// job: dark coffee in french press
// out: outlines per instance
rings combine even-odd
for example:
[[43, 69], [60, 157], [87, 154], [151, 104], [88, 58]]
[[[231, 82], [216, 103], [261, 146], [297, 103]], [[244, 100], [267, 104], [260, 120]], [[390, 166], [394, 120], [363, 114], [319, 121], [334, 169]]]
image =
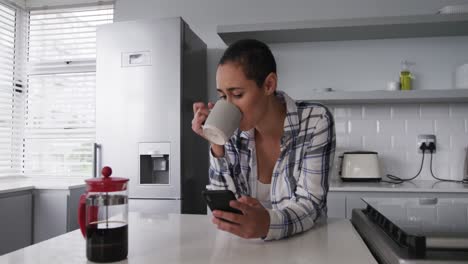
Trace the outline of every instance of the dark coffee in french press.
[[99, 262], [109, 262], [118, 261], [126, 258], [128, 253], [128, 226], [126, 225], [120, 227], [104, 229], [100, 229], [91, 225], [87, 227], [87, 257], [90, 261]]

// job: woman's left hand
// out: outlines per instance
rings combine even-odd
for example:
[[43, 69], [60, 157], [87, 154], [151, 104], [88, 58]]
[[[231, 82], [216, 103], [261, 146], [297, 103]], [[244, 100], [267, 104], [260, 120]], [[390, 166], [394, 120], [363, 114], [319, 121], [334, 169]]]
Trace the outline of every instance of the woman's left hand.
[[236, 201], [231, 201], [230, 204], [231, 207], [242, 211], [243, 215], [217, 210], [213, 211], [213, 218], [212, 222], [217, 225], [218, 229], [223, 230], [244, 238], [257, 238], [266, 237], [269, 231], [270, 217], [268, 212], [257, 199], [247, 196], [243, 196]]

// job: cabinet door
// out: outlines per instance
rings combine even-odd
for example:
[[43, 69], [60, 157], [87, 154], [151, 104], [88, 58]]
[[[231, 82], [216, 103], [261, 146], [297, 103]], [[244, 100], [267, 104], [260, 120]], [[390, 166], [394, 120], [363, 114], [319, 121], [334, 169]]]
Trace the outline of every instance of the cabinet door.
[[345, 218], [346, 216], [346, 197], [344, 193], [329, 192], [327, 196], [328, 217], [333, 218]]
[[35, 190], [34, 195], [34, 244], [50, 238], [63, 234], [67, 232], [67, 212], [68, 190]]
[[78, 212], [80, 196], [84, 193], [86, 192], [86, 191], [85, 187], [83, 187], [79, 188], [71, 189], [69, 194], [68, 197], [68, 203], [67, 224], [67, 232], [74, 230], [78, 228], [79, 228], [78, 217]]
[[32, 241], [32, 194], [29, 192], [20, 192], [18, 193], [10, 193], [4, 196], [0, 196], [0, 206], [2, 213], [0, 219], [0, 255], [31, 245]]

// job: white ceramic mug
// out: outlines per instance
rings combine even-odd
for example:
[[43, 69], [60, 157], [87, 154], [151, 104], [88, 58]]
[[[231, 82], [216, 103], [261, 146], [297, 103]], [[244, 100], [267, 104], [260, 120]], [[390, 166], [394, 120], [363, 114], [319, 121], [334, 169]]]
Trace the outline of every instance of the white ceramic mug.
[[239, 109], [234, 105], [225, 100], [218, 100], [208, 116], [208, 117], [203, 126], [203, 136], [211, 142], [218, 145], [223, 145], [227, 142], [234, 132], [239, 126], [242, 115]]

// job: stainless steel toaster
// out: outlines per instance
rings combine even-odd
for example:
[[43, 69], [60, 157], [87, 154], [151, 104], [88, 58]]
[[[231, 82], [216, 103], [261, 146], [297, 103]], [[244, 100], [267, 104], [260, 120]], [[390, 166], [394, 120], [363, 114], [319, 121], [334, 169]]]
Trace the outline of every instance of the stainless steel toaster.
[[371, 151], [355, 151], [353, 152], [344, 152], [343, 155], [341, 168], [341, 172], [340, 176], [343, 181], [380, 181], [382, 177], [381, 175], [378, 157], [378, 153]]

